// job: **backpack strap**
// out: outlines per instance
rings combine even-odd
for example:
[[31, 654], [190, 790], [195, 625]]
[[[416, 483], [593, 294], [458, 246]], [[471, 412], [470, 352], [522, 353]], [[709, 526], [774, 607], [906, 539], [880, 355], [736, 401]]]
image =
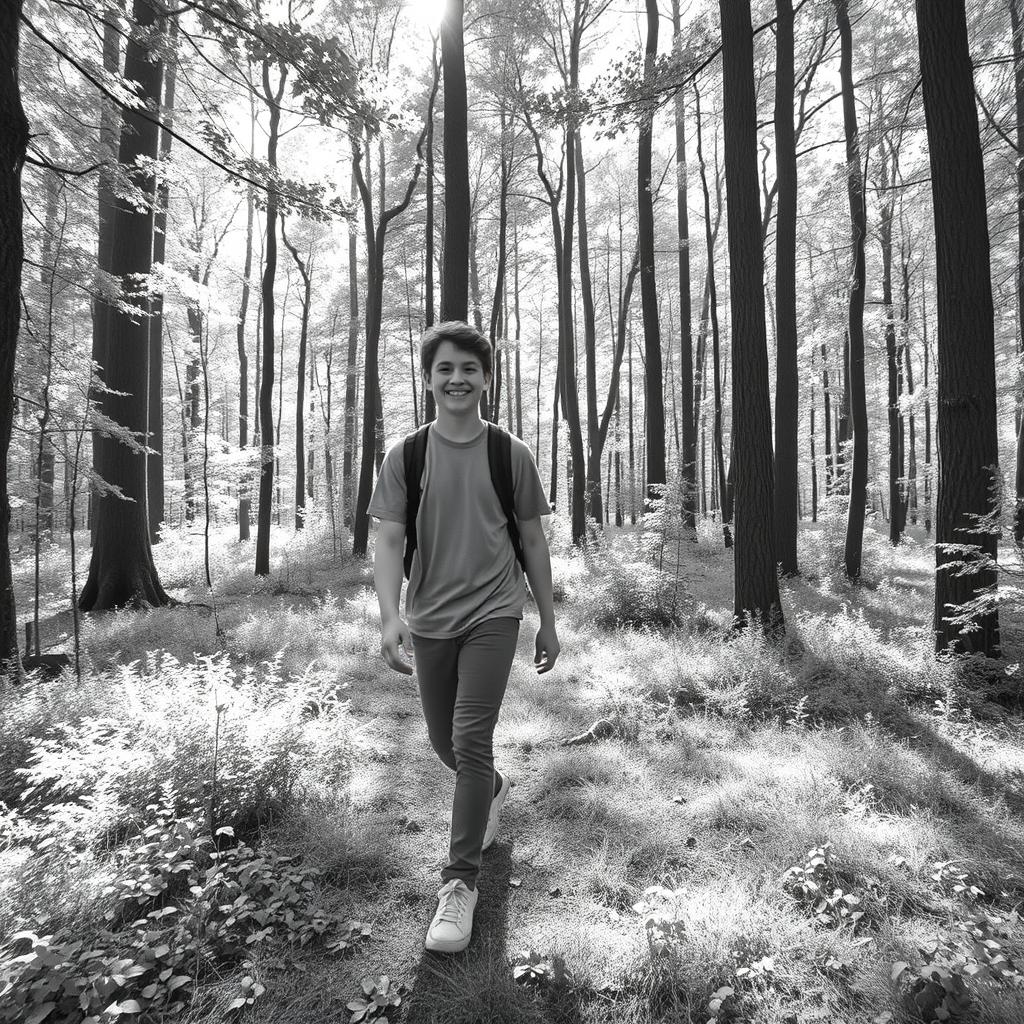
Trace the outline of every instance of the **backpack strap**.
[[409, 579], [414, 553], [418, 545], [416, 521], [420, 504], [421, 492], [421, 481], [425, 463], [429, 424], [428, 423], [406, 436], [403, 447], [403, 464], [406, 489], [405, 549], [403, 562], [405, 578]]
[[511, 439], [507, 431], [492, 422], [488, 422], [488, 460], [492, 484], [507, 520], [507, 528], [515, 555], [524, 573], [526, 569], [525, 556], [515, 513], [514, 490], [514, 481], [511, 462]]

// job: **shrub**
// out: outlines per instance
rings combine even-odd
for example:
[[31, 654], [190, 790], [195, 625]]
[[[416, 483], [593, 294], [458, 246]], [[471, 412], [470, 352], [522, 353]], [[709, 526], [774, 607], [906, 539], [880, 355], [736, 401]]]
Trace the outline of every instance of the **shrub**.
[[[195, 807], [186, 817], [175, 814], [179, 796], [167, 788], [159, 802], [147, 809], [155, 819], [115, 857], [115, 873], [104, 894], [107, 899], [106, 926], [88, 929], [62, 927], [46, 934], [47, 917], [38, 919], [39, 931], [19, 931], [0, 952], [0, 1023], [56, 1021], [93, 1024], [127, 1014], [154, 1014], [179, 1011], [194, 998], [197, 984], [227, 967], [245, 961], [261, 943], [284, 943], [301, 947], [317, 941], [336, 951], [346, 950], [369, 936], [369, 926], [328, 912], [316, 900], [319, 872], [266, 849], [255, 850], [244, 844], [218, 849], [231, 839], [231, 829], [220, 829], [214, 838], [203, 827], [203, 813]], [[254, 1003], [264, 988], [248, 974], [240, 979], [225, 1009], [229, 1011]]]
[[170, 655], [149, 654], [143, 662], [86, 679], [77, 691], [72, 684], [53, 684], [68, 696], [66, 713], [57, 719], [61, 693], [36, 687], [7, 695], [0, 719], [3, 735], [0, 751], [0, 780], [5, 782], [2, 798], [31, 820], [36, 833], [77, 849], [129, 834], [165, 785], [178, 795], [182, 807], [204, 806], [215, 826], [225, 824], [248, 833], [285, 811], [295, 801], [316, 795], [336, 802], [344, 792], [352, 760], [345, 704], [335, 704], [332, 712], [309, 721], [302, 712], [313, 696], [308, 681], [282, 680], [276, 663], [237, 672], [226, 655], [206, 657], [192, 664], [182, 664]]

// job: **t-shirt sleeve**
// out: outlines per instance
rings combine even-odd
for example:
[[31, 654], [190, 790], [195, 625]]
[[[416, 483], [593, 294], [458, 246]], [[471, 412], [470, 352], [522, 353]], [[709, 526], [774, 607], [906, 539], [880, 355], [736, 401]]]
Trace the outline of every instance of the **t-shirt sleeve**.
[[529, 447], [515, 436], [511, 435], [511, 449], [516, 517], [522, 521], [552, 514], [546, 498], [537, 466]]
[[378, 476], [368, 508], [368, 514], [378, 519], [404, 523], [406, 515], [406, 490], [404, 474], [404, 440], [392, 446], [387, 453]]

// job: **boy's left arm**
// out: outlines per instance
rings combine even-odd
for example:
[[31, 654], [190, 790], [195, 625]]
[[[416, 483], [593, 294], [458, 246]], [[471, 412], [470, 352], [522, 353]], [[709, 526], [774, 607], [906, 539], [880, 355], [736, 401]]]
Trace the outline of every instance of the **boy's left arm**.
[[549, 549], [540, 517], [518, 521], [518, 525], [526, 563], [526, 572], [540, 615], [540, 624], [535, 643], [535, 664], [538, 674], [543, 674], [553, 667], [561, 650], [556, 631], [553, 601], [551, 567]]

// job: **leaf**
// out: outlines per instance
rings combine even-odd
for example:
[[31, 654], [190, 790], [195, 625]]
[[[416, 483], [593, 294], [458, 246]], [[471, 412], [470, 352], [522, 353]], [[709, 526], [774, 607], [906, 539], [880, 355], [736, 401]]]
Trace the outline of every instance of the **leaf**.
[[112, 1003], [105, 1012], [113, 1016], [117, 1016], [125, 1014], [137, 1014], [141, 1013], [143, 1008], [139, 1002], [133, 999], [128, 999], [121, 1003]]
[[519, 888], [522, 884], [522, 879], [518, 877], [509, 877], [509, 886], [513, 888]]
[[893, 964], [891, 970], [891, 980], [896, 981], [910, 967], [909, 963], [902, 961], [898, 961]]
[[33, 1010], [25, 1020], [23, 1024], [40, 1024], [55, 1009], [56, 1005], [54, 1002], [47, 1002], [40, 1005]]
[[226, 1010], [230, 1012], [245, 1006], [247, 1001], [244, 996], [238, 996], [231, 1001]]

